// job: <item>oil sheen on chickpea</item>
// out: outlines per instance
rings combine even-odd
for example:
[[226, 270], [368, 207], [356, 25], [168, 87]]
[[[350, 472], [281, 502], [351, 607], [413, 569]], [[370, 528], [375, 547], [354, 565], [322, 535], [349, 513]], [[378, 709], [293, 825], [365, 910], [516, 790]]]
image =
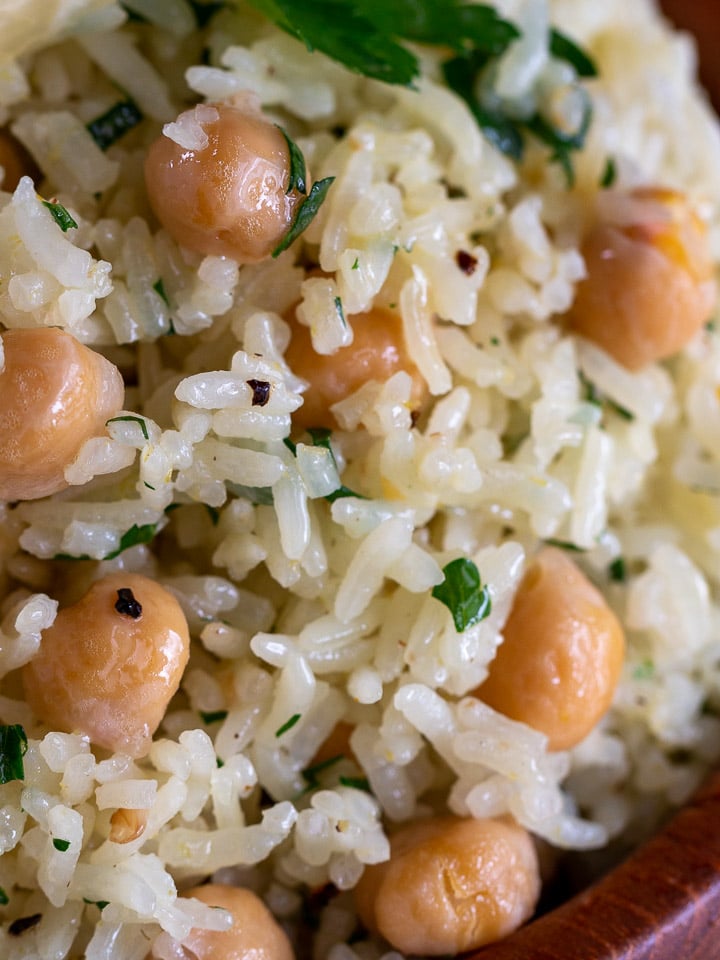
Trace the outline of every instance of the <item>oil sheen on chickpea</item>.
[[296, 189], [287, 192], [290, 175], [290, 155], [287, 142], [281, 130], [265, 118], [259, 110], [227, 104], [198, 106], [179, 117], [178, 122], [192, 125], [195, 132], [202, 131], [207, 142], [203, 148], [187, 149], [163, 133], [151, 146], [145, 160], [145, 177], [149, 201], [156, 215], [169, 234], [183, 247], [204, 255], [226, 256], [240, 263], [253, 263], [268, 257], [288, 231], [302, 196]]

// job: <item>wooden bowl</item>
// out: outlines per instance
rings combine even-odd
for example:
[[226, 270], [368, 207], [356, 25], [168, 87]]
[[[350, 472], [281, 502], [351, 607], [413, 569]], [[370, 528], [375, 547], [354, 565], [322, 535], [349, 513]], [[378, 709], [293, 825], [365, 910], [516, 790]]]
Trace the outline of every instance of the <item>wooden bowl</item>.
[[472, 954], [475, 960], [718, 960], [720, 956], [720, 771], [712, 775], [690, 803], [683, 807], [661, 831], [594, 886], [501, 941]]
[[[469, 960], [720, 960], [720, 772], [716, 772], [686, 806], [655, 836], [593, 886], [499, 942], [477, 951]], [[660, 0], [663, 11], [679, 27], [695, 35], [699, 55], [700, 77], [716, 110], [720, 111], [720, 0]]]

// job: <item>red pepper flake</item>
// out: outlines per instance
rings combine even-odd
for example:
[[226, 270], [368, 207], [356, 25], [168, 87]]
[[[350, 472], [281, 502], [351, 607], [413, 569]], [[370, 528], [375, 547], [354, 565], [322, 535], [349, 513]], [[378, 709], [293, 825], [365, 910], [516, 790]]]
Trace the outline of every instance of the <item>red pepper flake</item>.
[[35, 914], [18, 918], [11, 923], [8, 928], [8, 933], [13, 936], [19, 936], [27, 930], [35, 926], [42, 920], [42, 913], [37, 913]]
[[252, 402], [252, 406], [265, 406], [269, 400], [271, 389], [271, 384], [266, 381], [251, 379], [245, 382], [253, 390]]
[[463, 250], [458, 250], [455, 257], [458, 268], [468, 276], [471, 276], [476, 270], [478, 263], [478, 259], [468, 252]]
[[139, 619], [142, 614], [142, 606], [136, 599], [130, 588], [121, 588], [117, 590], [118, 598], [115, 604], [115, 608], [118, 613], [131, 617], [133, 619]]

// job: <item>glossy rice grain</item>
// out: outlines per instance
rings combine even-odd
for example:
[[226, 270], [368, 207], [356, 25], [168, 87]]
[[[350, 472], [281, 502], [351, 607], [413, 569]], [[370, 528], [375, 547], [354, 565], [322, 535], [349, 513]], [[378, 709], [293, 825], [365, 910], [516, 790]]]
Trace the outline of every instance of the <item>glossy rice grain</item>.
[[118, 369], [101, 355], [81, 344], [71, 335], [55, 328], [9, 330], [2, 333], [5, 362], [0, 375], [0, 499], [12, 501], [38, 499], [68, 487], [64, 474], [65, 469], [76, 457], [85, 441], [104, 434], [106, 421], [123, 407], [124, 385]]
[[[52, 627], [43, 632], [40, 652], [23, 668], [25, 696], [34, 713], [51, 729], [85, 734], [97, 746], [139, 757], [144, 755], [174, 693], [178, 687], [189, 656], [189, 635], [187, 621], [176, 598], [163, 587], [143, 575], [117, 572], [98, 580], [77, 603], [60, 610]], [[123, 602], [118, 591], [129, 591], [138, 608]]]

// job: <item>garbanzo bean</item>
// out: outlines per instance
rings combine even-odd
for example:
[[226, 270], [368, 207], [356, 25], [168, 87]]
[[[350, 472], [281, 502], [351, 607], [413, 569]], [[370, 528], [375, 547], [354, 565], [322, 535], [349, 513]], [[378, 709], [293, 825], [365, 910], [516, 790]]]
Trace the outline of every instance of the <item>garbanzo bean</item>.
[[96, 745], [138, 757], [144, 755], [174, 693], [178, 687], [189, 656], [189, 635], [186, 619], [175, 597], [153, 580], [138, 574], [115, 572], [97, 581], [77, 603], [60, 610], [53, 625], [43, 633], [40, 651], [22, 670], [26, 700], [39, 719], [54, 729], [87, 734]]
[[371, 932], [380, 933], [394, 948], [408, 955], [430, 956], [462, 953], [498, 939], [516, 929], [533, 913], [540, 890], [539, 868], [533, 842], [526, 830], [508, 819], [477, 820], [442, 817], [414, 823], [401, 829], [391, 837], [391, 855], [388, 861], [366, 868], [354, 894], [361, 919]]
[[591, 230], [582, 247], [588, 275], [578, 286], [570, 317], [571, 327], [609, 353], [618, 362], [632, 371], [671, 356], [680, 350], [709, 318], [716, 296], [710, 247], [705, 226], [693, 211], [682, 194], [661, 187], [634, 190], [626, 199], [627, 216], [624, 222], [599, 222]]
[[407, 372], [414, 380], [411, 398], [412, 410], [419, 410], [427, 395], [427, 385], [408, 355], [404, 342], [401, 320], [397, 314], [384, 308], [375, 308], [368, 312], [351, 316], [354, 336], [353, 343], [330, 355], [319, 355], [313, 349], [309, 328], [292, 319], [292, 336], [285, 358], [294, 373], [308, 381], [309, 387], [303, 395], [304, 403], [293, 415], [293, 427], [304, 429], [315, 427], [334, 428], [338, 425], [329, 407], [347, 397], [369, 380], [384, 381], [400, 370]]
[[583, 739], [609, 708], [621, 671], [625, 645], [622, 627], [602, 596], [572, 561], [560, 549], [548, 547], [542, 550], [530, 565], [518, 589], [509, 618], [504, 629], [504, 640], [491, 664], [488, 677], [474, 694], [503, 714], [527, 724], [547, 735], [551, 750], [569, 749]]
[[229, 105], [218, 104], [196, 108], [179, 116], [178, 123], [191, 123], [206, 134], [208, 145], [200, 149], [186, 149], [163, 134], [150, 147], [145, 163], [145, 177], [150, 204], [161, 223], [180, 245], [201, 254], [227, 256], [241, 263], [257, 262], [268, 256], [287, 232], [302, 196], [296, 189], [287, 194], [290, 172], [290, 155], [286, 140], [278, 127], [264, 118], [261, 112]]
[[294, 954], [287, 936], [260, 899], [251, 890], [219, 884], [208, 884], [185, 891], [184, 896], [197, 898], [208, 905], [227, 909], [232, 916], [233, 926], [225, 931], [191, 930], [190, 934], [182, 943], [196, 960], [293, 960]]
[[67, 487], [63, 471], [75, 458], [86, 439], [104, 434], [106, 421], [123, 407], [124, 385], [118, 369], [102, 356], [80, 343], [72, 336], [56, 328], [9, 330], [1, 334], [6, 362], [0, 374], [0, 500], [31, 500], [54, 493]]

